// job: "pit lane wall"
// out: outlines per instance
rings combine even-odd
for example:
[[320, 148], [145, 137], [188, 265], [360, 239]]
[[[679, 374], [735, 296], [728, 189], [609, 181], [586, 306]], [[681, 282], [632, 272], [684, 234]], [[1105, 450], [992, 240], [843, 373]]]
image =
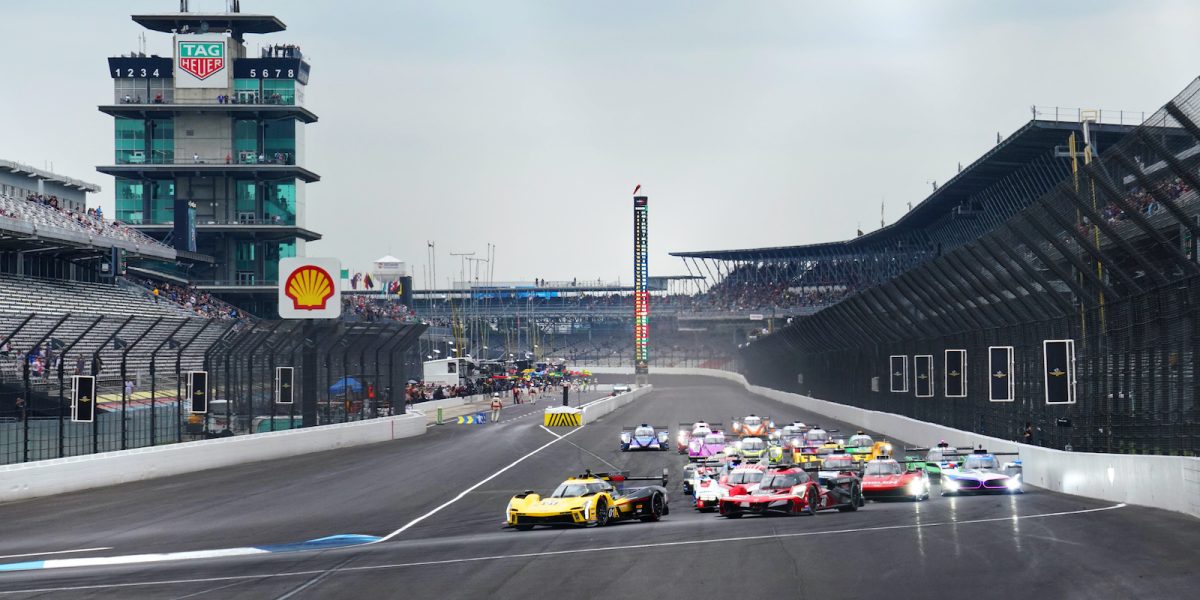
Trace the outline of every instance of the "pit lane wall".
[[417, 413], [354, 422], [191, 442], [0, 466], [0, 502], [7, 502], [176, 475], [205, 470], [416, 436], [425, 433], [425, 418]]
[[582, 406], [582, 424], [586, 425], [612, 412], [649, 393], [652, 389], [652, 385], [644, 385], [627, 392], [593, 401]]
[[[750, 384], [741, 374], [721, 370], [692, 368], [659, 368], [653, 369], [652, 375], [693, 375], [720, 378], [742, 385], [750, 392], [838, 420], [848, 422], [908, 443], [931, 444], [944, 440], [956, 447], [983, 447], [996, 452], [1018, 452], [1023, 464], [1023, 479], [1027, 484], [1045, 489], [1103, 500], [1155, 507], [1181, 512], [1200, 518], [1200, 458], [1151, 455], [1135, 455], [1069, 452], [1018, 443], [920, 421], [896, 414], [868, 410]], [[632, 374], [632, 368], [610, 367], [588, 367], [595, 374]]]

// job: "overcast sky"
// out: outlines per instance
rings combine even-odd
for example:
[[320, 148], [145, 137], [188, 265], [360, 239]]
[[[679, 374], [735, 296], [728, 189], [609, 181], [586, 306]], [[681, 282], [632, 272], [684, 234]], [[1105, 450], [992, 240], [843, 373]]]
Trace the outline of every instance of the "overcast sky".
[[[407, 261], [420, 286], [428, 239], [437, 242], [439, 286], [460, 267], [448, 252], [485, 252], [488, 241], [497, 244], [496, 279], [632, 279], [630, 193], [639, 182], [650, 197], [651, 275], [686, 273], [671, 251], [789, 245], [838, 240], [879, 226], [881, 200], [889, 223], [929, 194], [929, 181], [943, 181], [1028, 120], [1032, 104], [1152, 112], [1200, 73], [1200, 2], [899, 1], [756, 2], [555, 1], [299, 1], [242, 0], [242, 12], [277, 14], [289, 27], [283, 34], [247, 37], [252, 53], [260, 43], [297, 43], [311, 59], [312, 74], [305, 101], [321, 120], [307, 128], [307, 161], [323, 180], [308, 187], [308, 226], [324, 235], [308, 254], [334, 257], [359, 270], [387, 252]], [[105, 58], [134, 50], [141, 29], [128, 18], [134, 12], [173, 12], [174, 0], [0, 2], [6, 6], [0, 46], [8, 59], [0, 105], [0, 156], [103, 185], [91, 200], [112, 213], [112, 178], [96, 173], [93, 166], [113, 161], [112, 119], [95, 109], [112, 98]], [[149, 51], [169, 56], [169, 35], [147, 32]], [[222, 10], [225, 0], [192, 0], [193, 10]]]

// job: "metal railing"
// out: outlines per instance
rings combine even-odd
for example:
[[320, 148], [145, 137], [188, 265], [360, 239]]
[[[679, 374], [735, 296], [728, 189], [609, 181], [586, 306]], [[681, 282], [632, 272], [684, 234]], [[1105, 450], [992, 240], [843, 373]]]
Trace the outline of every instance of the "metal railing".
[[1078, 123], [1087, 120], [1103, 124], [1130, 125], [1139, 125], [1145, 122], [1148, 116], [1145, 111], [1113, 110], [1039, 106], [1035, 105], [1030, 107], [1033, 120]]
[[[403, 412], [402, 392], [406, 381], [406, 353], [425, 327], [392, 323], [309, 323], [297, 321], [258, 321], [253, 323], [196, 319], [63, 315], [51, 316], [0, 314], [0, 411], [0, 465], [204, 439], [374, 418]], [[74, 422], [71, 416], [72, 375], [96, 376], [96, 418], [91, 422]], [[208, 372], [210, 408], [206, 414], [191, 414], [186, 391], [189, 370]], [[294, 367], [294, 403], [281, 405], [275, 401], [275, 367]], [[301, 400], [309, 395], [316, 403], [306, 406]]]

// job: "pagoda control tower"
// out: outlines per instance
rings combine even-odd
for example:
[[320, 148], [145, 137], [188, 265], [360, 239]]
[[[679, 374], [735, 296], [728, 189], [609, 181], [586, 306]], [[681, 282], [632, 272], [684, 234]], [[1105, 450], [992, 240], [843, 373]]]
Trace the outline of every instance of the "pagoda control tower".
[[115, 118], [113, 163], [97, 167], [98, 171], [115, 177], [116, 218], [177, 248], [179, 264], [130, 264], [130, 272], [153, 271], [156, 275], [188, 279], [196, 286], [259, 315], [274, 315], [279, 258], [305, 255], [305, 243], [322, 237], [305, 226], [305, 185], [319, 181], [319, 176], [305, 167], [304, 127], [318, 119], [303, 103], [311, 68], [298, 44], [263, 45], [257, 56], [250, 55], [244, 40], [248, 34], [268, 35], [287, 29], [276, 16], [241, 13], [238, 0], [230, 0], [227, 13], [189, 13], [187, 0], [182, 0], [179, 13], [132, 15], [132, 19], [147, 30], [172, 35], [172, 55], [164, 57], [140, 52], [108, 59], [108, 71], [114, 82], [112, 103], [99, 106], [100, 111]]

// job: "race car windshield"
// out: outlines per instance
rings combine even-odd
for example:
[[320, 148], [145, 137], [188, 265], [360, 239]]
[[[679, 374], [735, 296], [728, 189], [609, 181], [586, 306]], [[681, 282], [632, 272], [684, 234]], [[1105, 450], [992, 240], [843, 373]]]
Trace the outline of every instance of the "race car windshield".
[[764, 443], [761, 439], [753, 438], [749, 438], [742, 441], [742, 449], [750, 451], [758, 451], [764, 449]]
[[827, 442], [830, 438], [829, 434], [823, 430], [810, 430], [805, 435], [805, 439], [810, 442]]
[[555, 489], [551, 496], [555, 498], [562, 498], [579, 497], [585, 495], [588, 491], [588, 486], [584, 484], [564, 483]]
[[798, 474], [773, 474], [764, 476], [760, 484], [760, 489], [787, 489], [802, 483]]
[[996, 471], [998, 468], [998, 462], [994, 456], [980, 455], [972, 455], [967, 457], [964, 463], [964, 468], [986, 471]]
[[634, 435], [638, 437], [651, 437], [655, 434], [653, 428], [647, 427], [639, 427], [634, 430]]
[[894, 475], [902, 474], [902, 470], [899, 464], [895, 462], [878, 462], [868, 464], [865, 471], [865, 475], [875, 475], [879, 476]]
[[851, 468], [854, 463], [852, 458], [848, 456], [835, 456], [825, 458], [823, 462], [824, 466], [830, 469], [834, 469]]
[[705, 437], [704, 442], [706, 444], [724, 444], [724, 437], [720, 435], [709, 435]]
[[750, 471], [735, 471], [729, 476], [728, 483], [733, 484], [742, 484], [757, 483], [763, 479], [763, 471], [752, 470]]
[[873, 440], [870, 436], [864, 435], [856, 435], [851, 437], [846, 445], [849, 447], [861, 448], [873, 446]]
[[761, 423], [761, 419], [757, 417], [747, 417], [744, 421], [744, 425], [751, 427], [758, 427]]

